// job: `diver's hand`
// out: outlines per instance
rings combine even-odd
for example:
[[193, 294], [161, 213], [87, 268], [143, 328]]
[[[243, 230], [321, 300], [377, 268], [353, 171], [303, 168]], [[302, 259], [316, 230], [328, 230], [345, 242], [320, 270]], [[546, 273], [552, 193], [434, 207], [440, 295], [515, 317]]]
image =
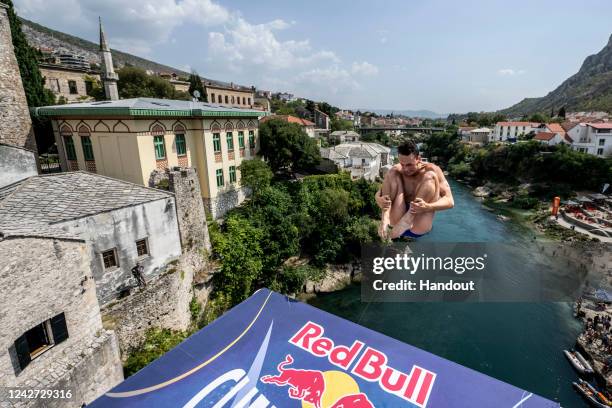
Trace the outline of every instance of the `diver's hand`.
[[385, 210], [390, 208], [392, 203], [390, 197], [387, 195], [382, 195], [381, 191], [379, 190], [375, 196], [375, 199], [377, 204], [381, 209]]
[[416, 198], [415, 200], [411, 202], [409, 212], [413, 214], [422, 214], [424, 213], [433, 211], [431, 208], [430, 204], [426, 202], [421, 198]]

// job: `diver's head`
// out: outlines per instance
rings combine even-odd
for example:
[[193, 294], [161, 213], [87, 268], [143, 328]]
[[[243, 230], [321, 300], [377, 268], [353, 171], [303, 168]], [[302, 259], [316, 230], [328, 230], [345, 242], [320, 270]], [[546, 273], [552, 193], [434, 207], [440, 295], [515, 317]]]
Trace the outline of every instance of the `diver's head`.
[[416, 174], [420, 168], [419, 164], [421, 159], [417, 145], [412, 141], [408, 141], [398, 147], [399, 162], [401, 166], [401, 170], [404, 175], [410, 176]]

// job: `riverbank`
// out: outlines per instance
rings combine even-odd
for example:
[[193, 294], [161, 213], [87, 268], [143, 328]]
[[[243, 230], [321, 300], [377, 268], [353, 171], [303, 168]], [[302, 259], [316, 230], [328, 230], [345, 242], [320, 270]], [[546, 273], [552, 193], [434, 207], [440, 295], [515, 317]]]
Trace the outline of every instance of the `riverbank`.
[[[572, 389], [571, 383], [576, 380], [576, 374], [563, 355], [561, 350], [572, 348], [582, 328], [580, 322], [572, 316], [571, 303], [456, 303], [444, 302], [422, 303], [368, 303], [362, 301], [360, 285], [352, 284], [342, 290], [307, 296], [310, 304], [407, 343], [504, 381], [560, 402], [563, 407], [584, 407], [583, 399]], [[530, 210], [510, 210], [511, 214], [483, 207], [483, 200], [474, 198], [471, 188], [449, 179], [455, 200], [455, 209], [439, 212], [436, 216], [434, 230], [420, 240], [427, 242], [502, 242], [522, 248], [524, 259], [537, 258], [542, 250], [532, 242], [535, 234], [539, 243], [548, 239], [540, 232], [521, 224], [533, 214]], [[503, 221], [497, 215], [518, 217]], [[515, 262], [508, 258], [507, 263]]]
[[583, 352], [586, 358], [592, 362], [591, 364], [595, 372], [595, 377], [598, 382], [603, 385], [608, 393], [612, 393], [612, 372], [610, 364], [610, 360], [612, 357], [612, 350], [610, 344], [609, 328], [603, 323], [594, 324], [594, 321], [603, 322], [607, 318], [612, 318], [612, 307], [609, 305], [602, 307], [592, 300], [582, 300], [582, 307], [578, 310], [584, 313], [581, 318], [584, 325], [584, 330], [578, 337], [576, 343], [578, 349]]

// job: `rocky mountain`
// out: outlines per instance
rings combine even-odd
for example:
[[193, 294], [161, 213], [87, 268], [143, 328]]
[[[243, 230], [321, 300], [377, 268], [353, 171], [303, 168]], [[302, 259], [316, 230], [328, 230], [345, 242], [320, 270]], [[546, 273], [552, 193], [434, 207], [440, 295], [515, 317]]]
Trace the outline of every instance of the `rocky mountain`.
[[[22, 29], [30, 45], [35, 48], [52, 49], [84, 56], [90, 63], [100, 64], [99, 48], [99, 44], [94, 43], [74, 36], [50, 29], [46, 27], [28, 20], [21, 18], [22, 24]], [[174, 72], [180, 75], [188, 76], [188, 73], [178, 69], [123, 52], [112, 49], [113, 60], [115, 65], [120, 67], [126, 64], [157, 72]]]
[[556, 113], [563, 105], [569, 111], [603, 111], [612, 112], [612, 35], [608, 43], [599, 53], [587, 57], [578, 72], [569, 78], [546, 96], [537, 98], [527, 98], [516, 104], [499, 112], [511, 117], [520, 116], [537, 112], [548, 113], [552, 110]]

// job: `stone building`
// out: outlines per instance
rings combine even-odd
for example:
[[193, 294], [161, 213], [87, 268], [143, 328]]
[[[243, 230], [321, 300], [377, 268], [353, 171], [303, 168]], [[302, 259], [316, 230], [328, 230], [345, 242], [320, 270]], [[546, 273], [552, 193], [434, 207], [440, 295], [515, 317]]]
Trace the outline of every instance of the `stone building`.
[[26, 98], [17, 61], [14, 52], [6, 5], [0, 2], [0, 137], [0, 187], [4, 186], [37, 173], [37, 161], [36, 144]]
[[23, 401], [17, 406], [45, 407], [73, 407], [90, 402], [104, 392], [122, 381], [123, 377], [117, 340], [113, 332], [103, 329], [96, 293], [96, 286], [90, 269], [89, 252], [84, 239], [55, 227], [36, 223], [30, 220], [23, 222], [14, 219], [0, 221], [0, 284], [2, 295], [0, 299], [0, 375], [2, 386], [47, 389], [70, 390], [70, 399], [39, 399]]
[[330, 148], [320, 148], [321, 155], [322, 159], [319, 167], [321, 170], [330, 169], [334, 169], [333, 163], [338, 170], [350, 171], [352, 179], [364, 178], [375, 181], [377, 177], [381, 177], [382, 171], [385, 166], [392, 164], [390, 152], [390, 148], [376, 143], [353, 142], [336, 145]]
[[223, 107], [208, 103], [147, 98], [117, 100], [36, 108], [38, 115], [52, 118], [55, 137], [63, 171], [86, 170], [142, 185], [148, 185], [152, 171], [175, 167], [193, 167], [197, 169], [203, 201], [213, 217], [218, 218], [245, 198], [246, 192], [240, 185], [240, 174], [239, 167], [242, 160], [255, 158], [258, 146], [258, 118], [267, 114], [261, 111]]
[[98, 298], [101, 306], [127, 293], [137, 285], [130, 271], [138, 261], [143, 267], [145, 280], [149, 280], [163, 272], [167, 264], [181, 256], [181, 249], [175, 201], [171, 193], [85, 172], [74, 172], [31, 177], [0, 190], [0, 224], [14, 220], [51, 226], [66, 233], [84, 240], [89, 244], [89, 266], [96, 284]]
[[45, 87], [53, 92], [56, 97], [63, 97], [69, 102], [73, 102], [81, 100], [91, 99], [88, 94], [96, 82], [100, 82], [100, 76], [98, 72], [91, 70], [65, 66], [57, 64], [53, 64], [39, 63], [41, 73], [45, 79]]
[[255, 97], [255, 92], [253, 88], [241, 86], [231, 83], [226, 85], [216, 82], [209, 81], [204, 83], [209, 103], [216, 104], [227, 107], [248, 108], [253, 108]]

